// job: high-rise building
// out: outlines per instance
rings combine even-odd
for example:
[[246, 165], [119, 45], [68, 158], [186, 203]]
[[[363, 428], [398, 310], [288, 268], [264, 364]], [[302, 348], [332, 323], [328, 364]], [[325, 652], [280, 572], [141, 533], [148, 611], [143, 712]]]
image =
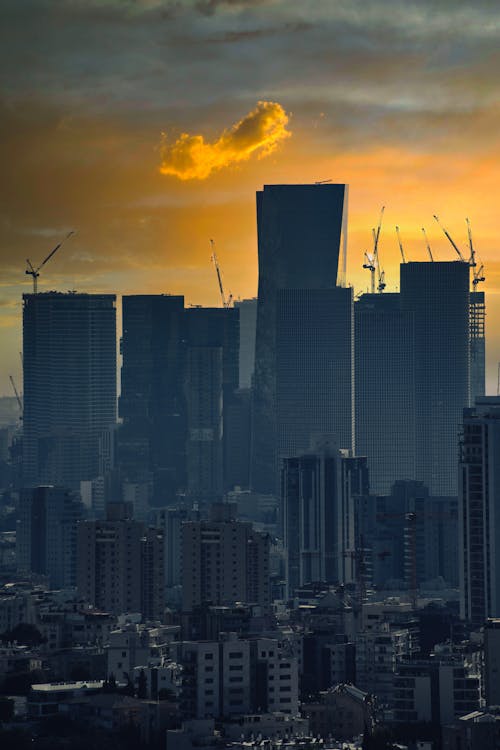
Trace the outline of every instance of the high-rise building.
[[317, 582], [338, 583], [351, 583], [355, 581], [355, 509], [354, 496], [368, 493], [368, 473], [365, 458], [351, 457], [348, 451], [339, 451], [334, 442], [326, 438], [319, 441], [311, 451], [300, 456], [284, 459], [282, 473], [282, 497], [284, 536], [287, 560], [287, 582], [290, 595], [300, 585]]
[[221, 499], [224, 489], [231, 489], [228, 447], [225, 439], [229, 407], [239, 383], [239, 310], [235, 308], [214, 308], [192, 307], [185, 310], [185, 341], [186, 345], [185, 392], [187, 415], [187, 491], [193, 499], [210, 502]]
[[415, 453], [415, 366], [414, 311], [401, 309], [400, 294], [394, 293], [363, 294], [354, 305], [355, 331], [355, 441], [357, 454], [367, 457], [370, 474], [370, 489], [373, 494], [388, 494], [393, 483], [398, 479], [412, 480], [416, 476]]
[[51, 588], [67, 588], [76, 586], [77, 530], [78, 521], [83, 518], [83, 506], [77, 494], [65, 488], [50, 486], [41, 486], [20, 491], [19, 516], [16, 537], [18, 571], [24, 573], [34, 573], [47, 576]]
[[[252, 447], [252, 488], [260, 492], [277, 492], [278, 468], [276, 457], [276, 318], [279, 290], [332, 289], [337, 285], [339, 252], [342, 238], [344, 242], [344, 260], [347, 229], [347, 186], [340, 184], [313, 184], [309, 185], [267, 185], [257, 193], [257, 213], [259, 277], [255, 361]], [[343, 265], [339, 276], [342, 284], [345, 269]]]
[[267, 534], [255, 531], [251, 523], [242, 522], [234, 520], [235, 506], [229, 503], [212, 505], [212, 520], [207, 521], [185, 522], [182, 527], [183, 591], [183, 610], [189, 612], [203, 604], [224, 605], [239, 602], [257, 604], [266, 609], [270, 603], [269, 562], [270, 541]]
[[401, 309], [414, 314], [415, 329], [415, 478], [427, 485], [431, 494], [437, 496], [457, 496], [456, 440], [462, 417], [462, 409], [470, 404], [470, 352], [469, 265], [462, 261], [451, 262], [408, 262], [400, 265]]
[[183, 386], [184, 351], [183, 332], [184, 296], [162, 295], [131, 295], [123, 297], [123, 322], [121, 388], [119, 411], [123, 421], [119, 434], [119, 456], [121, 470], [124, 478], [133, 482], [153, 481], [155, 499], [164, 501], [175, 496], [175, 491], [186, 484], [185, 445], [185, 408]]
[[110, 503], [107, 507], [107, 520], [85, 521], [78, 525], [77, 571], [77, 587], [81, 596], [98, 608], [116, 614], [140, 612], [146, 620], [162, 619], [164, 607], [163, 537], [160, 529], [147, 529], [143, 523], [133, 520], [131, 503]]
[[234, 306], [239, 310], [240, 330], [239, 373], [239, 385], [240, 389], [247, 389], [251, 387], [254, 373], [255, 355], [256, 322], [257, 316], [257, 298], [238, 300], [234, 302]]
[[116, 316], [114, 295], [49, 292], [23, 295], [23, 359], [24, 381], [23, 458], [24, 485], [55, 484], [79, 490], [80, 481], [91, 480], [102, 474], [109, 465], [109, 433], [116, 425]]
[[332, 289], [287, 289], [277, 291], [276, 299], [275, 416], [278, 467], [283, 458], [299, 455], [309, 449], [313, 435], [328, 435], [334, 438], [338, 447], [350, 451], [354, 449], [353, 437], [354, 427], [354, 388], [353, 305], [352, 288], [337, 287]]
[[460, 574], [461, 616], [480, 628], [488, 618], [500, 618], [500, 510], [498, 500], [500, 496], [500, 397], [484, 397], [476, 400], [475, 407], [464, 409], [459, 469], [459, 537], [458, 541]]

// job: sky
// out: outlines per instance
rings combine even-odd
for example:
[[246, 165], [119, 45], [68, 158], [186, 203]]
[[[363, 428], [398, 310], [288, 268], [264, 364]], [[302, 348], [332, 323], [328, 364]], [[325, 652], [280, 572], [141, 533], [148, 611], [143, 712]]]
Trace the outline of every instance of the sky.
[[500, 260], [498, 256], [498, 158], [500, 150], [500, 7], [496, 0], [421, 0], [417, 2], [382, 0], [3, 0], [0, 38], [0, 394], [11, 395], [9, 373], [21, 384], [22, 293], [31, 291], [32, 280], [25, 272], [27, 257], [36, 266], [70, 230], [77, 230], [41, 271], [38, 290], [132, 293], [184, 293], [187, 304], [220, 305], [209, 240], [213, 237], [227, 292], [244, 299], [257, 293], [255, 193], [263, 184], [332, 181], [350, 184], [347, 278], [357, 293], [367, 290], [370, 274], [361, 267], [382, 205], [386, 206], [379, 250], [389, 292], [398, 288], [400, 255], [394, 226], [399, 225], [407, 259], [427, 260], [421, 227], [425, 225], [436, 260], [451, 260], [458, 257], [432, 216], [436, 213], [461, 249], [468, 256], [466, 217], [470, 219], [476, 251], [484, 267], [487, 314], [488, 391], [496, 394], [500, 339]]

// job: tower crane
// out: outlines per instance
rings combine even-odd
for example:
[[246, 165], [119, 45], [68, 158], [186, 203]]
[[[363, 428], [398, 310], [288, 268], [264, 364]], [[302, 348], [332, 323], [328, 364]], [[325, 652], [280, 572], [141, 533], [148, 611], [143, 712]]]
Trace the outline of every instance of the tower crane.
[[459, 257], [460, 261], [466, 262], [460, 250], [448, 232], [441, 223], [437, 215], [433, 215], [433, 217], [436, 221], [453, 247]]
[[478, 284], [485, 281], [485, 277], [483, 274], [484, 269], [484, 265], [481, 265], [478, 270], [474, 270], [473, 273], [473, 278], [472, 282], [474, 290], [475, 290]]
[[403, 264], [405, 264], [406, 260], [400, 235], [400, 233], [399, 226], [396, 226], [396, 232], [397, 236]]
[[26, 260], [28, 267], [25, 272], [27, 275], [31, 275], [33, 279], [33, 294], [37, 294], [38, 277], [40, 276], [40, 271], [43, 266], [49, 261], [56, 252], [64, 243], [68, 239], [76, 233], [72, 229], [65, 237], [61, 242], [59, 242], [39, 266], [35, 269], [29, 259]]
[[471, 229], [470, 222], [468, 218], [466, 218], [468, 237], [470, 253], [469, 262], [469, 266], [474, 267], [477, 265], [475, 257], [475, 250], [473, 246]]
[[212, 252], [211, 259], [214, 265], [216, 272], [221, 299], [223, 307], [227, 309], [230, 307], [233, 297], [234, 296], [230, 293], [229, 297], [226, 299], [223, 286], [221, 273], [216, 254], [215, 253], [215, 244], [213, 239], [210, 239], [210, 243]]
[[379, 268], [378, 259], [378, 247], [382, 221], [385, 208], [385, 206], [382, 206], [377, 230], [372, 229], [373, 241], [373, 252], [370, 256], [366, 251], [364, 255], [366, 261], [363, 265], [363, 268], [370, 270], [371, 276], [371, 294], [375, 293], [375, 273], [377, 266], [379, 269], [379, 276], [378, 291], [381, 292], [385, 287], [385, 273]]
[[20, 413], [20, 420], [24, 419], [23, 418], [23, 406], [22, 401], [18, 392], [14, 379], [12, 375], [9, 375], [9, 378], [19, 407]]
[[434, 262], [434, 260], [429, 243], [426, 232], [424, 227], [422, 227], [422, 231], [426, 243], [426, 247], [431, 261]]
[[374, 260], [372, 256], [371, 256], [365, 251], [364, 256], [366, 261], [363, 265], [363, 268], [370, 270], [371, 276], [371, 293], [374, 294], [375, 292], [375, 270]]

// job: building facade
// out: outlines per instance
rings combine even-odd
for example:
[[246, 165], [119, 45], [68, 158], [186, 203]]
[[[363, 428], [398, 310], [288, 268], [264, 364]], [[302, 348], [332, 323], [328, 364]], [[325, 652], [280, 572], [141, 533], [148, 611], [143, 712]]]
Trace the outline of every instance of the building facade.
[[255, 360], [252, 453], [252, 488], [260, 492], [276, 494], [279, 482], [278, 467], [276, 461], [276, 327], [277, 296], [280, 289], [333, 289], [337, 283], [339, 252], [342, 241], [346, 241], [347, 225], [347, 186], [339, 184], [314, 184], [310, 185], [267, 185], [257, 193], [257, 217], [259, 276]]
[[116, 315], [114, 295], [49, 292], [23, 295], [23, 361], [24, 383], [23, 448], [23, 482], [26, 487], [42, 484], [54, 484], [79, 490], [81, 481], [92, 480], [109, 469], [109, 434], [116, 426]]

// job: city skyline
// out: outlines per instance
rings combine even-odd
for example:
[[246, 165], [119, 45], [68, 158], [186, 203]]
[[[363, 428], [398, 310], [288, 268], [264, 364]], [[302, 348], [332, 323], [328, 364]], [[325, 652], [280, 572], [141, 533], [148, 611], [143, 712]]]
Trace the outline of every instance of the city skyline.
[[[495, 392], [498, 337], [491, 324], [500, 310], [498, 265], [496, 260], [495, 194], [499, 137], [495, 71], [498, 14], [488, 1], [473, 7], [457, 0], [444, 11], [429, 3], [397, 5], [381, 0], [362, 12], [357, 3], [292, 5], [280, 2], [106, 2], [30, 2], [29, 7], [7, 2], [3, 38], [2, 154], [4, 167], [2, 185], [0, 322], [4, 356], [0, 372], [0, 394], [11, 395], [9, 373], [20, 383], [21, 294], [31, 291], [31, 278], [24, 275], [26, 257], [39, 263], [71, 228], [79, 231], [40, 275], [40, 291], [76, 289], [83, 292], [185, 294], [187, 303], [220, 304], [208, 239], [214, 238], [227, 289], [238, 299], [254, 296], [258, 285], [254, 193], [265, 184], [314, 182], [329, 179], [350, 184], [349, 231], [347, 279], [359, 292], [369, 287], [368, 273], [361, 268], [382, 203], [386, 206], [380, 249], [389, 292], [397, 288], [399, 253], [394, 227], [400, 225], [405, 249], [410, 260], [427, 260], [420, 226], [426, 226], [436, 259], [451, 260], [457, 256], [432, 217], [435, 212], [463, 250], [466, 245], [466, 215], [471, 219], [475, 244], [486, 271], [488, 359], [488, 392]], [[216, 167], [202, 179], [184, 179], [161, 173], [163, 131], [169, 148], [185, 133], [216, 149]], [[221, 166], [235, 150], [231, 134], [236, 123], [262, 122], [248, 119], [260, 102], [274, 103], [277, 123], [246, 144], [248, 155]]]

